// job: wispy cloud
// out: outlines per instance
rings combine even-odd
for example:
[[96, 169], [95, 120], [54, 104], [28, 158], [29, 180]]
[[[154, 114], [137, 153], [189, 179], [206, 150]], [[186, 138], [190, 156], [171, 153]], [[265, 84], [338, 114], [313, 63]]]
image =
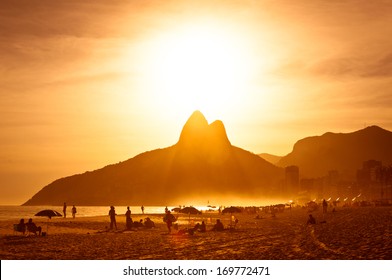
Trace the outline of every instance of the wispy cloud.
[[[392, 77], [392, 53], [382, 54], [375, 53], [366, 57], [344, 57], [322, 60], [309, 67], [310, 72], [314, 74], [328, 76], [333, 79], [340, 78], [383, 78]], [[392, 50], [392, 43], [390, 47]]]

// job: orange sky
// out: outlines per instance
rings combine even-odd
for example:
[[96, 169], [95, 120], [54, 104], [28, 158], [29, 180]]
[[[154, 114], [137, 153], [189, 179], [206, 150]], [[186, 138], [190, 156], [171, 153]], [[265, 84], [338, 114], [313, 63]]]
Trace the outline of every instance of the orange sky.
[[288, 154], [298, 139], [327, 132], [349, 132], [361, 129], [366, 125], [377, 125], [392, 131], [392, 2], [359, 0], [339, 1], [306, 0], [268, 1], [109, 1], [97, 0], [86, 3], [70, 0], [2, 0], [0, 7], [0, 204], [21, 204], [44, 186], [58, 178], [98, 168], [127, 159], [147, 150], [166, 147], [177, 142], [183, 124], [195, 109], [201, 110], [209, 121], [220, 119], [224, 122], [231, 143], [254, 153], [266, 152], [278, 155]]

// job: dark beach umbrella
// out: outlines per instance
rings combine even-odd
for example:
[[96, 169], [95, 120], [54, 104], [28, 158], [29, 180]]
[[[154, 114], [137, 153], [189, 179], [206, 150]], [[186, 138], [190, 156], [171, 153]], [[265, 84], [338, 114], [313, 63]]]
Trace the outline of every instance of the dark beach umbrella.
[[58, 212], [54, 210], [52, 210], [46, 209], [48, 210], [43, 210], [35, 214], [35, 216], [48, 217], [50, 220], [51, 218], [52, 217], [57, 217], [55, 216], [61, 217], [62, 215]]
[[180, 212], [181, 208], [180, 207], [176, 207], [170, 210], [173, 212]]
[[202, 214], [200, 213], [202, 212], [197, 209], [191, 206], [190, 207], [186, 207], [182, 208], [179, 212], [181, 213], [190, 214]]
[[[45, 210], [39, 211], [39, 212], [35, 214], [35, 216], [46, 217], [48, 217], [50, 219], [53, 217], [61, 217], [62, 215], [58, 212], [54, 210], [47, 209]], [[47, 223], [47, 233], [48, 231], [48, 221]]]
[[237, 207], [231, 206], [232, 207], [228, 207], [224, 209], [223, 209], [222, 213], [240, 213], [241, 211], [241, 209]]

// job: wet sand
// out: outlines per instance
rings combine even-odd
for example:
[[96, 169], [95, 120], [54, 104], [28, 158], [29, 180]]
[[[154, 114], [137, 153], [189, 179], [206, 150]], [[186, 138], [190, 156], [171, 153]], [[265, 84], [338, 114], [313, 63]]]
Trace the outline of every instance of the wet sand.
[[139, 229], [125, 232], [125, 215], [117, 215], [117, 231], [109, 231], [109, 217], [67, 218], [52, 218], [47, 225], [48, 219], [33, 217], [34, 221], [46, 231], [48, 226], [47, 236], [22, 235], [21, 233], [13, 233], [13, 225], [17, 220], [0, 221], [0, 260], [34, 259], [89, 260], [101, 259], [105, 260], [128, 259], [167, 259], [190, 260], [202, 259], [225, 260], [243, 259], [254, 260], [264, 259], [279, 260], [304, 260], [321, 259], [343, 260], [347, 259], [362, 260], [392, 260], [392, 207], [364, 207], [362, 208], [340, 208], [333, 214], [330, 210], [324, 217], [321, 211], [312, 212], [317, 221], [317, 225], [305, 225], [309, 212], [305, 209], [296, 209], [288, 210], [273, 217], [269, 214], [260, 214], [261, 219], [255, 219], [256, 214], [233, 214], [239, 221], [235, 229], [218, 232], [208, 231], [219, 217], [227, 227], [230, 223], [230, 215], [220, 215], [216, 213], [206, 213], [194, 216], [179, 215], [179, 229], [183, 229], [202, 220], [207, 222], [207, 232], [203, 233], [197, 232], [193, 235], [186, 234], [180, 235], [174, 229], [170, 235], [162, 219], [164, 215], [132, 215], [133, 221], [149, 217], [155, 222], [156, 227], [152, 229]]

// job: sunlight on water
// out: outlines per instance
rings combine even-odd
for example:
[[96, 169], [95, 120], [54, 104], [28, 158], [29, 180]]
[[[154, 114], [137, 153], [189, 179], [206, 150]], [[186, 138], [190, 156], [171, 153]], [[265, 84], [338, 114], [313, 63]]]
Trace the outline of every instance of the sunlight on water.
[[[63, 210], [62, 206], [0, 206], [0, 220], [18, 219], [25, 218], [23, 219], [33, 218], [35, 214], [42, 210], [51, 209], [63, 214]], [[107, 216], [109, 211], [109, 206], [76, 206], [77, 210], [76, 218], [77, 217]], [[282, 202], [272, 201], [264, 201], [264, 203], [250, 203], [250, 201], [239, 201], [238, 200], [231, 200], [237, 203], [229, 203], [230, 200], [226, 201], [226, 206], [230, 206], [269, 205]], [[165, 206], [144, 206], [144, 214], [165, 214]], [[213, 210], [217, 211], [220, 205], [191, 205], [199, 210], [204, 212], [209, 210]], [[142, 214], [141, 206], [130, 206], [131, 214]], [[124, 215], [126, 211], [126, 206], [115, 206], [116, 213], [119, 215]], [[68, 205], [67, 210], [67, 219], [72, 217], [71, 211], [72, 205]], [[171, 210], [176, 207], [180, 207], [178, 205], [174, 206], [167, 205], [168, 209]], [[190, 205], [181, 205], [185, 207]], [[42, 217], [35, 217], [37, 219]]]
[[[25, 218], [26, 219], [30, 218], [34, 218], [34, 215], [40, 211], [46, 209], [51, 209], [57, 211], [62, 214], [62, 206], [0, 206], [0, 220], [17, 219]], [[79, 217], [106, 216], [107, 214], [108, 216], [109, 206], [77, 206], [77, 212], [76, 216]], [[155, 214], [164, 213], [165, 206], [145, 206], [144, 212], [147, 214]], [[133, 214], [142, 214], [141, 206], [131, 206], [130, 209]], [[126, 210], [126, 206], [116, 206], [116, 213], [119, 215], [125, 214]], [[67, 218], [72, 216], [71, 211], [72, 205], [67, 207]], [[174, 208], [167, 206], [171, 209]]]

